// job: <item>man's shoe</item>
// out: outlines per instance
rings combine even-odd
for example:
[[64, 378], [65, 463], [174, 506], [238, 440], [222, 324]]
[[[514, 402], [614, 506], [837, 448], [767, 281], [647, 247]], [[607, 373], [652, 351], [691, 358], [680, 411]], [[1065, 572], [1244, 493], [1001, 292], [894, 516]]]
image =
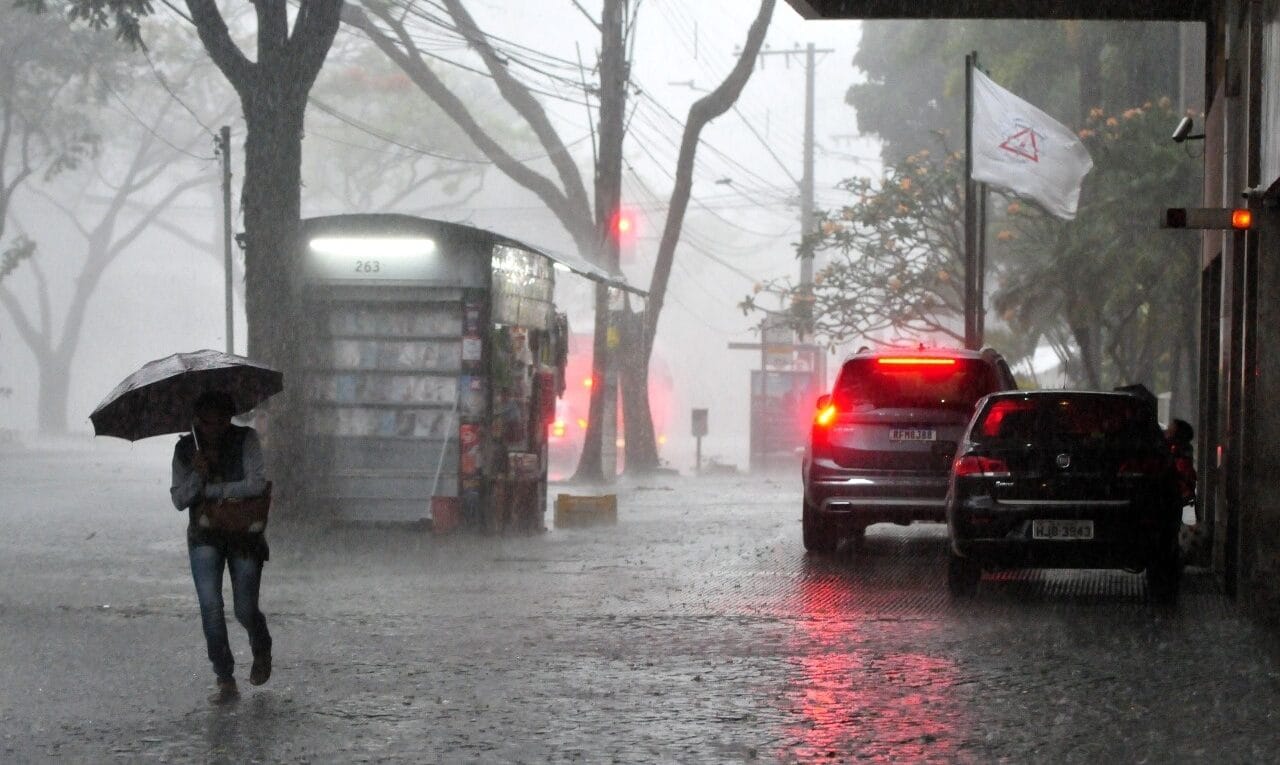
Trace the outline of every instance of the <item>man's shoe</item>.
[[259, 686], [267, 682], [271, 675], [272, 667], [271, 655], [269, 653], [255, 656], [253, 662], [249, 676], [250, 683], [255, 686]]
[[209, 701], [216, 704], [223, 704], [235, 701], [239, 698], [239, 693], [236, 681], [233, 679], [221, 680], [217, 680], [217, 690], [209, 697]]

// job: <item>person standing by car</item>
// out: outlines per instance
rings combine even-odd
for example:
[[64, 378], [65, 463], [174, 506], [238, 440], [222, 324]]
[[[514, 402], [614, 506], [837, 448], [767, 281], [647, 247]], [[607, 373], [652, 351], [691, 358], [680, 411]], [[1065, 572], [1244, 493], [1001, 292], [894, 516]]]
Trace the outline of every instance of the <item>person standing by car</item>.
[[222, 586], [224, 565], [230, 572], [235, 618], [248, 632], [253, 659], [249, 680], [254, 686], [264, 684], [271, 675], [272, 640], [264, 616], [259, 609], [259, 592], [263, 565], [269, 558], [269, 549], [262, 531], [230, 531], [217, 528], [206, 511], [208, 504], [219, 499], [261, 497], [268, 489], [262, 450], [255, 430], [231, 424], [235, 403], [230, 395], [219, 390], [202, 394], [194, 403], [192, 432], [181, 437], [175, 447], [172, 463], [171, 498], [176, 509], [189, 511], [187, 537], [190, 565], [198, 599], [208, 654], [216, 676], [217, 689], [211, 700], [224, 703], [238, 696], [223, 607]]
[[1165, 434], [1175, 464], [1180, 495], [1184, 506], [1195, 501], [1198, 476], [1194, 466], [1193, 427], [1186, 421], [1179, 419], [1173, 419], [1166, 429]]

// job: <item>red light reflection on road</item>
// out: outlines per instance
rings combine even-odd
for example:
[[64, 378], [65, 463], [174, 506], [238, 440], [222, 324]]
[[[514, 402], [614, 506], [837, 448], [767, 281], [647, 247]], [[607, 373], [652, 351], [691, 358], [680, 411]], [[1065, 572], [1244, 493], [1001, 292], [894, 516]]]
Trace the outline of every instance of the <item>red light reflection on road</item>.
[[953, 691], [958, 669], [950, 658], [912, 649], [930, 642], [941, 625], [932, 618], [877, 616], [857, 607], [854, 581], [837, 576], [817, 575], [800, 580], [793, 614], [801, 619], [793, 640], [794, 671], [785, 695], [790, 706], [783, 747], [778, 754], [780, 761], [837, 760], [845, 758], [874, 762], [966, 762], [965, 752], [957, 750], [965, 730]]

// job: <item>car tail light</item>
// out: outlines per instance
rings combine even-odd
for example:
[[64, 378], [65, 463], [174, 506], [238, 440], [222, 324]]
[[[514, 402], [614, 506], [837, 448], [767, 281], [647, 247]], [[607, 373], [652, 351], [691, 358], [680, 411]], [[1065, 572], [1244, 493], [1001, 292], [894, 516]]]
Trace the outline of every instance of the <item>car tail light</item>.
[[884, 367], [911, 368], [927, 368], [952, 367], [956, 365], [956, 359], [941, 357], [881, 357], [877, 359], [877, 364]]
[[970, 476], [993, 478], [1006, 478], [1011, 476], [1008, 466], [1003, 460], [981, 456], [968, 455], [957, 459], [954, 464], [953, 471], [957, 477]]
[[832, 424], [838, 414], [838, 410], [835, 404], [829, 404], [818, 410], [814, 418], [814, 425], [825, 428]]
[[1142, 458], [1133, 458], [1125, 460], [1121, 463], [1117, 472], [1120, 477], [1148, 477], [1160, 475], [1165, 469], [1165, 464], [1161, 459], [1154, 457], [1146, 457]]

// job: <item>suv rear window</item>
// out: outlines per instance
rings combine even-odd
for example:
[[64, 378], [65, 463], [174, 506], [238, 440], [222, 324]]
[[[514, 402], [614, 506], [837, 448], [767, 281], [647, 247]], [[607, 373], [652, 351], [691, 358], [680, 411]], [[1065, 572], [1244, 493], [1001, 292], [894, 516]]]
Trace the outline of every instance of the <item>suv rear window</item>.
[[1043, 440], [1049, 438], [1076, 440], [1141, 441], [1159, 437], [1159, 427], [1154, 418], [1150, 406], [1139, 400], [1121, 396], [1033, 396], [1025, 398], [999, 398], [992, 402], [973, 429], [973, 437], [980, 441], [1003, 440]]
[[945, 409], [970, 412], [980, 397], [1002, 389], [997, 372], [991, 365], [981, 360], [957, 358], [926, 359], [873, 357], [852, 359], [845, 363], [833, 391], [833, 401], [841, 410], [900, 408]]

